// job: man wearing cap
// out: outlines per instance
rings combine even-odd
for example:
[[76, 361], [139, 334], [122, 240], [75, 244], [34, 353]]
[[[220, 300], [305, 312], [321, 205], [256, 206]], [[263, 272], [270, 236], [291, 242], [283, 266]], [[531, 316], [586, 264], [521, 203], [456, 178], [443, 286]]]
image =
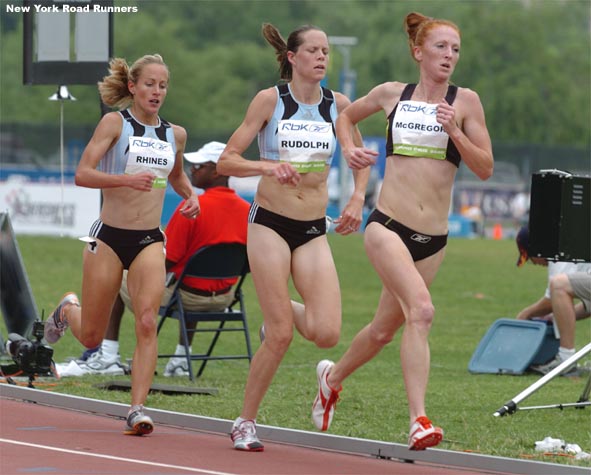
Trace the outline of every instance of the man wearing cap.
[[[191, 164], [189, 175], [193, 186], [205, 190], [199, 197], [201, 212], [194, 220], [181, 219], [179, 212], [185, 203], [181, 202], [175, 210], [165, 230], [166, 238], [166, 270], [178, 278], [190, 257], [199, 249], [205, 246], [228, 242], [237, 242], [246, 244], [247, 234], [247, 221], [250, 203], [237, 195], [228, 185], [228, 177], [217, 173], [216, 166], [220, 155], [226, 146], [223, 142], [209, 142], [196, 152], [184, 154], [185, 160]], [[180, 285], [181, 298], [185, 308], [191, 311], [221, 311], [230, 304], [233, 298], [232, 288], [238, 279], [221, 280], [201, 279], [186, 277]], [[114, 306], [110, 324], [100, 350], [89, 357], [85, 363], [80, 363], [81, 368], [89, 373], [109, 373], [109, 368], [115, 369], [119, 362], [118, 327], [125, 307], [121, 304]], [[164, 376], [188, 376], [188, 370], [184, 347], [180, 335], [175, 354], [180, 356], [171, 358], [166, 365]], [[120, 295], [123, 303], [132, 309], [124, 274]], [[165, 290], [162, 301], [164, 305], [171, 298], [172, 281]], [[195, 323], [187, 322], [187, 328], [195, 328]], [[188, 332], [190, 345], [194, 334]]]
[[[560, 338], [560, 345], [559, 350], [555, 358], [546, 364], [533, 366], [529, 368], [545, 375], [575, 353], [575, 321], [591, 316], [591, 263], [558, 262], [550, 261], [543, 257], [529, 256], [529, 235], [528, 226], [523, 226], [515, 238], [519, 251], [517, 266], [521, 267], [528, 259], [535, 265], [548, 266], [548, 286], [543, 297], [520, 311], [517, 316], [518, 319], [540, 319], [548, 321], [553, 320]], [[580, 299], [582, 302], [574, 303], [575, 298]], [[575, 369], [574, 365], [569, 372]]]

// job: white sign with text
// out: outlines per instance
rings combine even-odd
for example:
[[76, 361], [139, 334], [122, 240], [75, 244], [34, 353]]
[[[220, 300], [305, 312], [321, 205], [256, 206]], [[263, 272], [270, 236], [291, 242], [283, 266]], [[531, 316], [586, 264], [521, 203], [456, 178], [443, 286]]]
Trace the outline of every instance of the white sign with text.
[[9, 213], [14, 230], [16, 234], [34, 234], [77, 237], [87, 235], [92, 224], [99, 217], [100, 207], [100, 190], [78, 187], [72, 184], [64, 185], [62, 201], [62, 187], [58, 184], [42, 184], [10, 180], [0, 183], [0, 209]]

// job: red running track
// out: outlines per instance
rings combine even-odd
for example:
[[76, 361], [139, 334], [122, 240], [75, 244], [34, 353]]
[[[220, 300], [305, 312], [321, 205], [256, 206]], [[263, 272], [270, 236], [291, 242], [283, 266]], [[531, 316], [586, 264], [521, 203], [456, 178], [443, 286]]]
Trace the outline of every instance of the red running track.
[[383, 475], [387, 474], [408, 475], [425, 475], [480, 474], [489, 472], [467, 470], [422, 463], [410, 463], [267, 442], [264, 452], [254, 453], [241, 452], [233, 449], [229, 437], [211, 433], [159, 425], [151, 435], [142, 437], [123, 435], [124, 421], [116, 418], [8, 399], [0, 397], [0, 474], [5, 475], [40, 473], [76, 475], [162, 475], [195, 473], [217, 475], [267, 474], [272, 475]]

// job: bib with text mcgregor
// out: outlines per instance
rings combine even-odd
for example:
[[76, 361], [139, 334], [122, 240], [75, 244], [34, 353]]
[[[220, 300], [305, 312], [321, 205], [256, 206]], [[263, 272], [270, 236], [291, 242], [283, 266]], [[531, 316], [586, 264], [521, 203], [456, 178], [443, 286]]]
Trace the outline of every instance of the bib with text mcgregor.
[[401, 101], [398, 106], [394, 119], [392, 130], [393, 153], [400, 155], [429, 158], [442, 160], [446, 159], [446, 152], [449, 138], [448, 134], [444, 131], [443, 126], [436, 121], [436, 105], [417, 101]]

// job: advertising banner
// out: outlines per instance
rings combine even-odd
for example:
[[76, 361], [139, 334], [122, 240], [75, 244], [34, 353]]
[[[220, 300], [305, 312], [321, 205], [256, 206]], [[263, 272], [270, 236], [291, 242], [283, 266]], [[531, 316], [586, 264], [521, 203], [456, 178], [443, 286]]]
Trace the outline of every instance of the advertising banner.
[[65, 184], [63, 190], [63, 201], [61, 184], [46, 184], [8, 180], [0, 183], [0, 211], [7, 211], [10, 215], [15, 234], [27, 234], [78, 237], [87, 235], [92, 223], [99, 217], [100, 205], [100, 190], [78, 187], [73, 184]]

